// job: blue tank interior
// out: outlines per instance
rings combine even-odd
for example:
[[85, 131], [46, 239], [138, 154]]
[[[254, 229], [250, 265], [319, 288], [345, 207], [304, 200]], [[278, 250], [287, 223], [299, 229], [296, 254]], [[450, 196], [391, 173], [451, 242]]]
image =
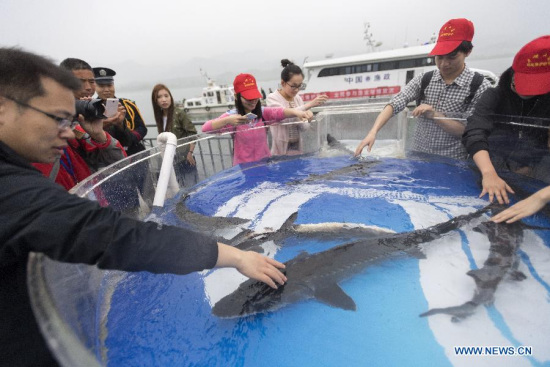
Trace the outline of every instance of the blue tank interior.
[[[518, 252], [519, 268], [527, 277], [526, 281], [502, 280], [495, 293], [495, 303], [477, 308], [472, 316], [455, 323], [450, 315], [418, 316], [431, 308], [453, 306], [468, 301], [476, 290], [474, 282], [465, 272], [484, 266], [490, 244], [472, 229], [481, 221], [475, 221], [448, 235], [420, 246], [425, 259], [398, 250], [387, 258], [373, 260], [370, 264], [339, 284], [357, 305], [357, 311], [347, 311], [310, 299], [287, 304], [276, 310], [227, 320], [212, 314], [213, 304], [236, 288], [243, 279], [235, 270], [219, 269], [181, 276], [105, 271], [85, 265], [63, 264], [39, 257], [31, 260], [37, 285], [30, 293], [35, 302], [50, 301], [52, 306], [37, 316], [50, 337], [62, 346], [54, 352], [66, 366], [86, 359], [100, 365], [172, 366], [195, 365], [221, 366], [322, 365], [425, 365], [547, 365], [550, 357], [544, 346], [550, 344], [550, 248], [550, 232], [526, 228], [524, 246]], [[202, 173], [198, 185], [182, 188], [160, 208], [149, 209], [161, 156], [155, 148], [112, 167], [75, 189], [76, 194], [108, 204], [109, 198], [131, 196], [136, 205], [120, 209], [136, 217], [172, 225], [194, 226], [181, 220], [177, 208], [183, 201], [189, 211], [210, 217], [245, 217], [247, 224], [215, 234], [229, 237], [247, 228], [256, 233], [275, 231], [293, 212], [298, 212], [295, 225], [338, 224], [365, 226], [382, 231], [407, 232], [433, 225], [484, 207], [487, 201], [479, 198], [479, 177], [472, 164], [430, 155], [405, 153], [408, 118], [398, 116], [393, 128], [380, 138], [391, 142], [390, 154], [351, 159], [348, 153], [325, 147], [327, 133], [342, 141], [360, 139], [367, 128], [362, 125], [366, 119], [371, 125], [377, 112], [370, 107], [318, 114], [316, 124], [308, 133], [306, 154], [288, 159], [271, 159], [230, 168], [223, 165], [224, 149], [218, 142], [207, 140], [199, 164], [219, 159]], [[264, 253], [284, 262], [306, 253], [322, 253], [351, 239], [315, 239], [290, 236], [279, 242], [262, 245]], [[533, 346], [533, 355], [517, 357], [477, 357], [456, 355], [454, 346]], [[548, 185], [542, 181], [511, 173], [504, 176], [526, 195]], [[549, 217], [543, 213], [524, 220], [527, 225], [550, 228]], [[126, 183], [128, 176], [139, 182], [137, 197]], [[364, 171], [339, 171], [359, 162], [366, 164]], [[515, 298], [526, 298], [532, 303], [527, 313]], [[44, 287], [46, 292], [38, 292], [36, 287]]]

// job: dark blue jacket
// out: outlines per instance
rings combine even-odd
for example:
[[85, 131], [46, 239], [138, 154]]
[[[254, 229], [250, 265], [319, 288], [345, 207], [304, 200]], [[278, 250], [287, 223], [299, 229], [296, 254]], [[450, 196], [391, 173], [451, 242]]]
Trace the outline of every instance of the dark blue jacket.
[[[520, 166], [529, 166], [540, 161], [544, 155], [548, 155], [548, 127], [550, 123], [550, 93], [527, 100], [521, 98], [510, 88], [514, 70], [510, 68], [502, 74], [497, 87], [486, 90], [476, 105], [474, 112], [469, 118], [462, 140], [470, 157], [481, 150], [487, 150], [491, 155], [492, 159], [498, 158], [507, 164], [512, 162]], [[534, 125], [539, 127], [531, 127], [527, 125]]]

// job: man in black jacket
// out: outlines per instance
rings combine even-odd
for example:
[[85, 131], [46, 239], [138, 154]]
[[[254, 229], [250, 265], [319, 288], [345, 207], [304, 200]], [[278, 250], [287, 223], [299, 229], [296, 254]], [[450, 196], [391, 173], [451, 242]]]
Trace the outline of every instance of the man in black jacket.
[[509, 185], [497, 175], [497, 169], [507, 169], [517, 173], [535, 176], [543, 171], [548, 171], [549, 167], [542, 167], [543, 157], [549, 156], [550, 96], [550, 36], [543, 36], [532, 41], [523, 47], [515, 56], [512, 67], [503, 73], [496, 88], [487, 90], [481, 97], [468, 121], [462, 140], [468, 152], [481, 172], [483, 188], [480, 197], [488, 193], [490, 202], [496, 197], [499, 203], [509, 203], [508, 193], [514, 193]]
[[62, 187], [48, 180], [32, 167], [29, 162], [51, 163], [63, 153], [63, 149], [74, 135], [70, 128], [75, 109], [73, 92], [81, 88], [80, 82], [69, 72], [58, 67], [43, 57], [12, 48], [0, 48], [0, 364], [10, 366], [48, 366], [57, 364], [40, 333], [30, 305], [26, 279], [26, 268], [29, 251], [40, 252], [53, 259], [66, 262], [94, 264], [101, 268], [160, 273], [182, 274], [214, 267], [236, 267], [241, 273], [276, 287], [275, 282], [283, 284], [286, 279], [278, 269], [285, 265], [253, 252], [244, 252], [217, 242], [213, 239], [198, 233], [170, 226], [159, 227], [156, 223], [145, 223], [134, 220], [108, 208], [101, 208], [97, 203], [68, 194]]

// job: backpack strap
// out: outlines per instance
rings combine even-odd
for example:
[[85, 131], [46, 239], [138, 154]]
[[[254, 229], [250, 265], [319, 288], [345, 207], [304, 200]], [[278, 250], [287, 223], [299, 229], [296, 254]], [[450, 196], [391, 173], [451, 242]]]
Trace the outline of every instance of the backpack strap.
[[417, 99], [416, 100], [416, 104], [418, 107], [421, 103], [421, 101], [425, 99], [425, 90], [429, 84], [433, 76], [434, 72], [433, 70], [423, 74], [421, 81], [421, 87], [420, 92]]
[[477, 91], [483, 82], [484, 80], [484, 76], [478, 72], [474, 72], [474, 75], [470, 84], [470, 94], [465, 98], [463, 104], [467, 105], [471, 103]]
[[[470, 84], [470, 91], [469, 95], [465, 98], [463, 103], [467, 105], [471, 103], [477, 91], [483, 82], [484, 80], [484, 76], [478, 72], [474, 72], [474, 75]], [[425, 98], [425, 90], [429, 84], [433, 76], [434, 71], [433, 70], [423, 74], [421, 81], [421, 87], [419, 95], [416, 101], [416, 106], [420, 105]]]

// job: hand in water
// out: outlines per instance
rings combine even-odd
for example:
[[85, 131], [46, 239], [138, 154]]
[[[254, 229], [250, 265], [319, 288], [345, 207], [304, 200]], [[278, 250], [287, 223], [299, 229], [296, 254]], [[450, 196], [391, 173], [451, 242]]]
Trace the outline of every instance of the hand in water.
[[354, 156], [360, 156], [362, 152], [365, 147], [367, 147], [367, 152], [371, 152], [373, 146], [376, 139], [376, 133], [370, 131], [367, 135], [360, 143], [356, 148]]
[[489, 195], [489, 201], [492, 202], [495, 197], [500, 204], [509, 203], [508, 193], [515, 193], [508, 184], [498, 176], [496, 172], [491, 172], [483, 175], [482, 181], [482, 185], [483, 189], [479, 196], [480, 198], [487, 194]]
[[550, 200], [550, 186], [547, 187], [538, 191], [527, 198], [522, 200], [491, 218], [491, 220], [497, 223], [505, 221], [507, 223], [511, 223], [534, 214], [544, 207]]

